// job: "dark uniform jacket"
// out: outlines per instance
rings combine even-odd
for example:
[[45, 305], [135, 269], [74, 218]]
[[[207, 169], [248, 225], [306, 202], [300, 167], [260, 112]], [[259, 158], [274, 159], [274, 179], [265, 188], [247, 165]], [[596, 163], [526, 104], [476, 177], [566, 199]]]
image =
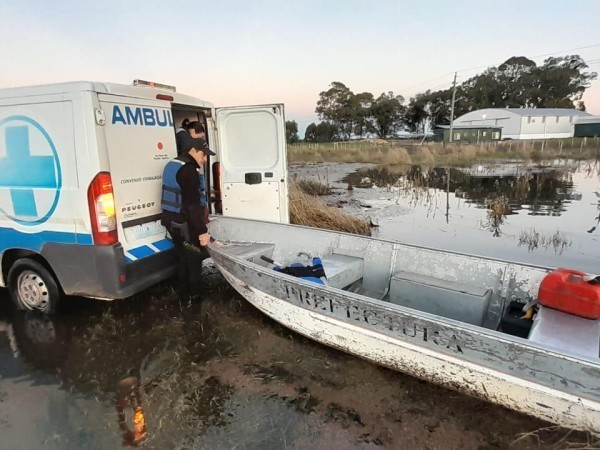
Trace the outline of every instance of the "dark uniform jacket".
[[181, 190], [181, 211], [179, 213], [163, 210], [161, 220], [162, 225], [171, 230], [171, 222], [182, 223], [187, 222], [191, 242], [197, 245], [198, 237], [202, 234], [207, 233], [206, 218], [206, 208], [203, 204], [201, 191], [204, 191], [204, 187], [201, 189], [198, 171], [200, 167], [192, 157], [186, 153], [177, 158], [185, 163], [177, 172], [176, 178]]

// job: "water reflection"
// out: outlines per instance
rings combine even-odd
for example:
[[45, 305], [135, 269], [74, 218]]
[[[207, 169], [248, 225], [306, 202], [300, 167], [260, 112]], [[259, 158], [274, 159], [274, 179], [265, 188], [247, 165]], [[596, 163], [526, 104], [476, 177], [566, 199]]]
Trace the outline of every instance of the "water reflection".
[[119, 426], [123, 434], [123, 445], [132, 446], [136, 446], [145, 440], [147, 435], [146, 422], [145, 415], [143, 410], [140, 389], [140, 383], [138, 378], [134, 376], [128, 376], [119, 382], [117, 389], [116, 402], [116, 406]]
[[[450, 193], [454, 194], [454, 198], [461, 199], [467, 204], [487, 210], [486, 220], [481, 223], [482, 228], [489, 230], [495, 238], [502, 235], [501, 227], [506, 223], [508, 216], [522, 212], [532, 216], [561, 216], [572, 202], [581, 201], [582, 193], [578, 192], [573, 182], [573, 172], [578, 166], [571, 164], [532, 164], [521, 163], [480, 164], [467, 168], [452, 168], [417, 166], [391, 166], [364, 168], [346, 176], [343, 181], [357, 187], [368, 188], [377, 187], [396, 192], [399, 199], [406, 200], [411, 207], [424, 206], [428, 217], [434, 216], [439, 207], [440, 198], [437, 194], [441, 192], [446, 193], [446, 220], [450, 222]], [[598, 169], [589, 168], [591, 173]], [[596, 219], [600, 223], [600, 213]]]
[[593, 233], [597, 228], [599, 224], [600, 226], [600, 192], [596, 191], [594, 193], [598, 199], [597, 200], [596, 206], [598, 215], [594, 219], [594, 225], [588, 230], [586, 231], [589, 233]]
[[[147, 418], [153, 434], [158, 423], [164, 428], [167, 422], [172, 429], [188, 430], [197, 420], [196, 416], [183, 408], [177, 409], [157, 399], [169, 395], [178, 398], [189, 385], [180, 381], [200, 365], [216, 357], [229, 355], [234, 347], [250, 345], [251, 340], [236, 328], [241, 324], [229, 322], [239, 302], [219, 307], [219, 313], [215, 315], [214, 306], [205, 314], [200, 303], [180, 306], [170, 285], [154, 287], [153, 294], [143, 293], [136, 299], [110, 304], [79, 299], [67, 299], [83, 305], [67, 307], [62, 314], [53, 316], [2, 309], [5, 299], [0, 290], [0, 401], [17, 413], [5, 422], [0, 406], [0, 433], [5, 441], [1, 448], [15, 448], [22, 439], [21, 420], [28, 415], [37, 430], [29, 435], [23, 448], [36, 448], [43, 444], [50, 448], [116, 448], [115, 442], [135, 447], [143, 442], [156, 444], [157, 436], [153, 436], [147, 428]], [[232, 295], [232, 290], [224, 289], [219, 278], [222, 294]], [[27, 398], [32, 395], [38, 396], [36, 403]], [[214, 401], [214, 395], [202, 400]], [[207, 280], [208, 290], [213, 281]], [[197, 409], [205, 407], [198, 402]]]
[[54, 372], [66, 359], [69, 352], [70, 336], [68, 326], [60, 319], [31, 311], [16, 311], [11, 325], [16, 353], [15, 356], [22, 358], [37, 370]]

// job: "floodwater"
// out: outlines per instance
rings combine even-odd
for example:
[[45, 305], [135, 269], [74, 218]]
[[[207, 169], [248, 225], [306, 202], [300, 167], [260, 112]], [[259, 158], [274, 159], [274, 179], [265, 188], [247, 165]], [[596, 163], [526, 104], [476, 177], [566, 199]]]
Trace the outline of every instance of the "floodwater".
[[[108, 449], [135, 446], [154, 449], [172, 448], [241, 449], [453, 448], [468, 449], [540, 448], [576, 446], [590, 448], [600, 445], [589, 436], [557, 427], [395, 372], [313, 342], [283, 328], [250, 306], [226, 283], [209, 261], [205, 261], [206, 292], [202, 300], [182, 305], [173, 293], [174, 285], [167, 282], [125, 301], [107, 303], [76, 298], [66, 298], [60, 315], [51, 318], [28, 313], [17, 313], [11, 306], [6, 291], [0, 289], [0, 449]], [[387, 237], [417, 238], [411, 227], [435, 234], [451, 224], [457, 229], [474, 219], [487, 219], [486, 208], [478, 206], [476, 194], [484, 189], [451, 181], [449, 222], [445, 222], [444, 187], [420, 187], [430, 198], [441, 197], [430, 204], [405, 198], [395, 170], [386, 185], [376, 177], [385, 172], [375, 167], [344, 166], [335, 182], [340, 189], [327, 200], [362, 215], [366, 209], [379, 226], [378, 233]], [[500, 236], [484, 224], [471, 225], [470, 232], [484, 234], [488, 240], [515, 240], [514, 218], [537, 210], [549, 211], [557, 198], [509, 199], [513, 212], [500, 225]], [[554, 208], [564, 217], [577, 202], [593, 202], [578, 179], [582, 166], [566, 175], [555, 176], [547, 191], [559, 192], [561, 205]], [[582, 245], [574, 237], [594, 219], [595, 205], [589, 205], [574, 228], [560, 227], [574, 241], [559, 252], [551, 246], [530, 250], [514, 245], [524, 256], [540, 252], [547, 255], [583, 254], [595, 261], [584, 250], [597, 236], [582, 230], [591, 239]], [[293, 169], [309, 177], [326, 167], [312, 166]], [[355, 186], [351, 192], [344, 189], [349, 181]], [[449, 239], [432, 242], [451, 245]]]
[[569, 267], [592, 273], [600, 273], [600, 163], [596, 161], [556, 161], [530, 162], [484, 163], [464, 168], [453, 168], [418, 166], [398, 166], [322, 165], [296, 166], [291, 171], [300, 178], [316, 180], [333, 187], [333, 194], [326, 197], [327, 202], [340, 207], [354, 215], [363, 216], [379, 226], [373, 229], [374, 236], [423, 246], [551, 267]]

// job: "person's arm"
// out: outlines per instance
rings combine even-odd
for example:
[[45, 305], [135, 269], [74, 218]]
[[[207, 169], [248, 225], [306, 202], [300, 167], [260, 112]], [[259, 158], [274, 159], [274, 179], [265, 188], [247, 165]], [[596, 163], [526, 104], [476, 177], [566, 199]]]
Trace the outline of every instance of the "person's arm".
[[207, 233], [207, 229], [205, 219], [204, 209], [201, 205], [200, 190], [198, 174], [193, 164], [185, 164], [179, 171], [177, 175], [177, 182], [179, 183], [182, 193], [182, 208], [187, 220], [191, 238], [192, 240], [196, 240], [199, 236]]

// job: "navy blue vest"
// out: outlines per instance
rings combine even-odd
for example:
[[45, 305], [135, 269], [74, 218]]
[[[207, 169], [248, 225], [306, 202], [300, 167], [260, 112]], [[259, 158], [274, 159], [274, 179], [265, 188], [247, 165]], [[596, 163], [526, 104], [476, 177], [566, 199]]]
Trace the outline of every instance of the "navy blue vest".
[[[163, 171], [162, 186], [161, 208], [166, 211], [177, 213], [181, 213], [182, 204], [181, 189], [176, 178], [178, 171], [187, 163], [177, 158], [175, 158], [167, 163]], [[201, 169], [197, 169], [199, 179], [201, 206], [205, 207], [207, 205], [207, 201], [205, 179], [204, 175], [201, 171]]]

